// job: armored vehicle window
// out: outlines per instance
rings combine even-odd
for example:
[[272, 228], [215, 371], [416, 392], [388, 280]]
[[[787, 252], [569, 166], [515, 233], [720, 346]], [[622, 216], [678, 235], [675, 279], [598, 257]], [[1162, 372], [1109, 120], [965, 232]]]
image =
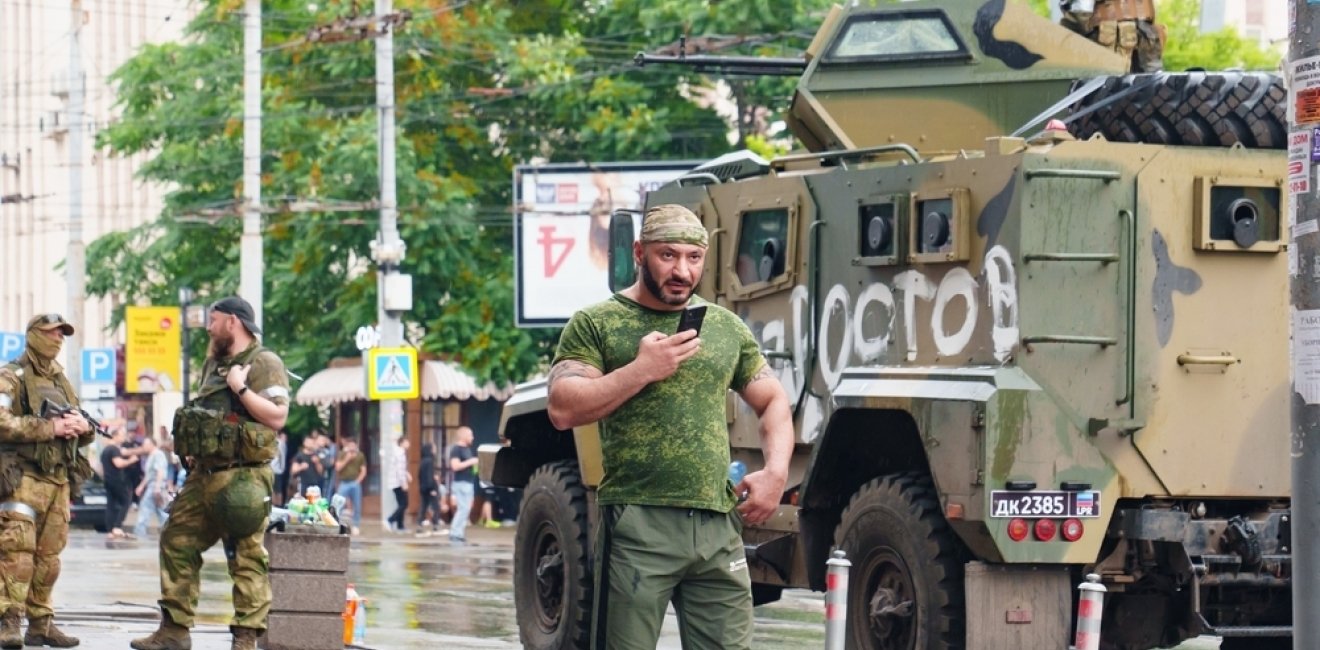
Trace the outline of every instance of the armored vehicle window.
[[1258, 241], [1279, 241], [1279, 191], [1273, 188], [1245, 187], [1213, 187], [1211, 191], [1211, 239], [1223, 241], [1233, 241], [1243, 248], [1249, 248]]
[[744, 286], [770, 280], [784, 273], [789, 219], [787, 209], [750, 211], [743, 214], [738, 244], [736, 271], [739, 280]]
[[859, 254], [863, 257], [891, 256], [895, 254], [896, 231], [895, 206], [892, 202], [874, 205], [864, 205], [859, 207]]
[[1209, 251], [1275, 253], [1285, 250], [1281, 212], [1281, 190], [1276, 184], [1253, 179], [1203, 177], [1195, 179], [1195, 246], [1198, 250]]
[[970, 55], [946, 16], [941, 11], [919, 11], [853, 16], [835, 41], [826, 58], [831, 61], [918, 60], [936, 58], [962, 58]]
[[953, 231], [953, 203], [951, 199], [926, 200], [919, 204], [920, 216], [917, 253], [943, 253], [953, 250], [955, 235]]

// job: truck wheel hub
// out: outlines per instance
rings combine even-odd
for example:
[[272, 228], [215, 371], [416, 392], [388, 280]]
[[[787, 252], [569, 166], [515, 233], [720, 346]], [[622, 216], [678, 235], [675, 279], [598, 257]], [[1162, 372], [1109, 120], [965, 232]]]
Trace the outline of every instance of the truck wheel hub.
[[911, 645], [913, 612], [914, 608], [913, 597], [914, 592], [909, 577], [903, 567], [892, 558], [883, 558], [874, 566], [874, 588], [869, 603], [870, 627], [874, 638], [882, 648], [906, 648]]
[[553, 629], [558, 625], [564, 589], [564, 561], [557, 539], [552, 535], [546, 534], [541, 537], [540, 549], [536, 567], [536, 581], [538, 612], [542, 625], [547, 629]]

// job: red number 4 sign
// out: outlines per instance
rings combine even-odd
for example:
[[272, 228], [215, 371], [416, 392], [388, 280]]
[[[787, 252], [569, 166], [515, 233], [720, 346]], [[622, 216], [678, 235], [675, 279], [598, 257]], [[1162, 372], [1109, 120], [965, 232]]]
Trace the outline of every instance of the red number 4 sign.
[[553, 278], [575, 244], [575, 239], [571, 237], [555, 237], [556, 226], [539, 226], [541, 235], [535, 242], [543, 247], [544, 255], [544, 277]]

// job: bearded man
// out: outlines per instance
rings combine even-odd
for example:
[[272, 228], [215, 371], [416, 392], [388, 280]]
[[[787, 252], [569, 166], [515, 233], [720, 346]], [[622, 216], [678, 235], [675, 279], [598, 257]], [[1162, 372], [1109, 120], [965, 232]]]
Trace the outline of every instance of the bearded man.
[[232, 650], [255, 650], [258, 637], [265, 631], [272, 598], [267, 555], [263, 543], [274, 480], [270, 462], [277, 452], [276, 433], [287, 419], [290, 391], [283, 361], [255, 338], [261, 332], [249, 303], [236, 295], [215, 302], [210, 309], [207, 331], [210, 337], [208, 358], [203, 366], [201, 384], [193, 399], [176, 413], [174, 427], [175, 451], [190, 466], [186, 482], [172, 504], [170, 515], [160, 534], [161, 625], [155, 633], [130, 643], [135, 650], [191, 650], [190, 632], [200, 589], [202, 554], [218, 542], [223, 543], [233, 589]]
[[[648, 209], [632, 253], [640, 273], [637, 282], [605, 301], [576, 312], [562, 334], [549, 378], [549, 417], [560, 430], [599, 421], [604, 473], [598, 492], [600, 531], [597, 538], [593, 649], [654, 649], [668, 603], [676, 606], [684, 648], [749, 649], [752, 629], [752, 596], [741, 532], [743, 521], [758, 525], [776, 512], [784, 490], [793, 443], [793, 431], [787, 397], [747, 326], [734, 313], [692, 295], [704, 268], [709, 235], [696, 215], [685, 207], [671, 204]], [[726, 419], [726, 394], [732, 388], [759, 416], [764, 465], [734, 485], [729, 479], [730, 449]], [[707, 311], [701, 330], [677, 332], [681, 311], [690, 304], [705, 304]]]
[[[65, 336], [74, 334], [74, 327], [57, 314], [44, 314], [30, 319], [26, 331], [26, 348], [17, 360], [0, 368], [0, 648], [11, 650], [27, 646], [75, 647], [80, 641], [61, 632], [53, 623], [52, 591], [60, 572], [60, 554], [67, 543], [70, 499], [93, 472], [80, 448], [91, 443], [95, 435], [89, 422], [76, 412], [50, 420], [39, 417], [42, 402], [49, 401], [58, 406], [78, 405], [77, 395], [56, 360]], [[20, 637], [20, 623], [25, 613], [28, 620], [27, 632]]]

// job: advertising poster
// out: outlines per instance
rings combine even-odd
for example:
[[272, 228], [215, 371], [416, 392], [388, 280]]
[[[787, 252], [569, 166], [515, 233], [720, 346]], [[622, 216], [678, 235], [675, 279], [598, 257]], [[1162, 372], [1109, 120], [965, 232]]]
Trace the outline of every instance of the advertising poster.
[[657, 163], [554, 164], [516, 167], [514, 172], [515, 302], [517, 325], [524, 327], [562, 327], [576, 310], [608, 298], [608, 227], [610, 215], [617, 209], [641, 210], [647, 193], [675, 179], [699, 164], [696, 160]]
[[177, 306], [149, 307], [127, 306], [125, 317], [126, 334], [125, 355], [125, 391], [129, 393], [150, 393], [181, 390], [181, 331], [180, 310]]

